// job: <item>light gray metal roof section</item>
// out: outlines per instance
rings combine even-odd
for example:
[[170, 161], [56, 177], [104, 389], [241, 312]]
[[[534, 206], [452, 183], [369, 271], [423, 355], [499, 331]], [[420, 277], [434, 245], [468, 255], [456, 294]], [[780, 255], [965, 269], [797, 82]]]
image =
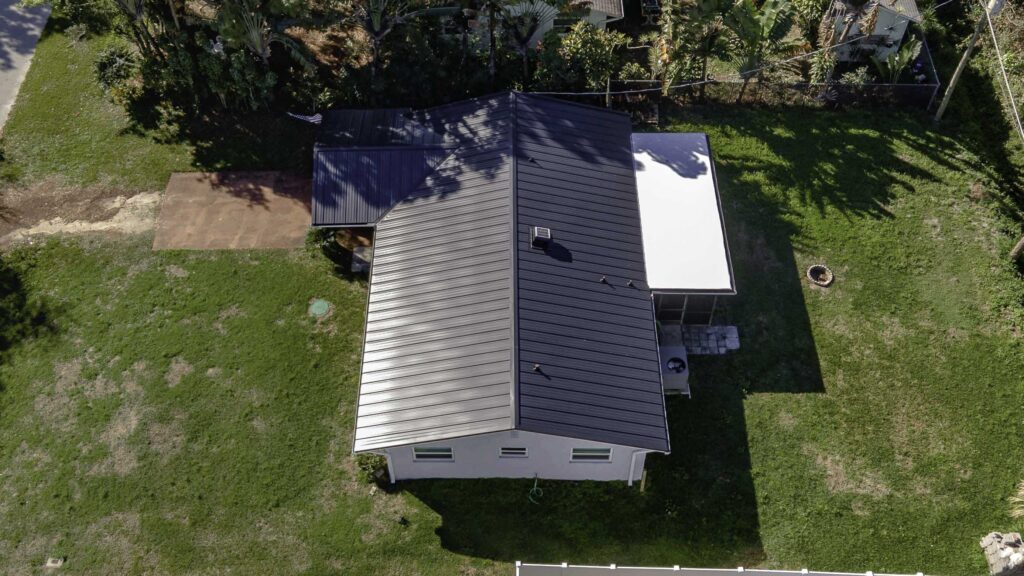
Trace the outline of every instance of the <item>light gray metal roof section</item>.
[[512, 429], [514, 421], [513, 389], [514, 323], [512, 222], [513, 218], [511, 93], [423, 112], [420, 117], [460, 146], [408, 198], [395, 206], [378, 223], [371, 275], [354, 449], [359, 451]]
[[591, 0], [589, 4], [590, 9], [602, 12], [609, 16], [610, 19], [620, 19], [624, 17], [624, 10], [622, 0]]
[[923, 19], [915, 0], [880, 0], [878, 4], [906, 17], [912, 21], [920, 23]]

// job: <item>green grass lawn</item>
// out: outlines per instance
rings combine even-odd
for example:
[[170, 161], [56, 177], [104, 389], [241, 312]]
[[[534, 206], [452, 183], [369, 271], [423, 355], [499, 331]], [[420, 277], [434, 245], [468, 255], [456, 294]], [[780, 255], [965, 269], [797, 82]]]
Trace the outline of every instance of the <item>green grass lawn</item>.
[[[736, 354], [692, 361], [694, 399], [669, 401], [673, 454], [649, 459], [646, 491], [615, 484], [544, 482], [539, 505], [526, 499], [532, 481], [412, 481], [389, 493], [360, 481], [350, 451], [366, 286], [334, 275], [331, 263], [310, 250], [250, 252], [151, 252], [151, 237], [53, 240], [0, 254], [0, 573], [33, 573], [47, 556], [67, 556], [62, 573], [183, 573], [508, 574], [510, 561], [772, 567], [972, 575], [985, 570], [977, 542], [988, 531], [1024, 528], [1009, 518], [1006, 498], [1024, 475], [1024, 381], [1024, 288], [1005, 256], [1019, 229], [1000, 209], [1004, 194], [980, 157], [915, 119], [890, 112], [747, 111], [709, 110], [670, 113], [667, 129], [708, 131], [717, 161], [739, 290], [719, 318], [739, 327], [743, 348]], [[52, 31], [45, 36], [5, 132], [3, 170], [28, 184], [55, 177], [68, 185], [160, 190], [171, 170], [302, 167], [309, 156], [293, 126], [254, 116], [248, 129], [198, 131], [174, 144], [138, 132], [92, 82], [91, 61], [106, 39], [74, 43]], [[834, 287], [812, 290], [802, 278], [803, 269], [823, 261], [838, 273]], [[333, 314], [317, 323], [305, 311], [315, 296], [333, 303]]]
[[96, 55], [114, 39], [106, 36], [73, 41], [62, 31], [60, 21], [51, 21], [38, 44], [33, 62], [5, 127], [0, 149], [0, 180], [17, 180], [29, 184], [45, 179], [53, 179], [65, 186], [105, 186], [131, 191], [163, 189], [171, 172], [202, 170], [301, 169], [310, 164], [312, 128], [280, 114], [255, 114], [241, 122], [234, 119], [206, 118], [176, 136], [158, 141], [153, 134], [133, 124], [121, 106], [115, 103], [95, 81], [93, 72]]
[[[1024, 428], [1018, 411], [1024, 400], [1020, 279], [1005, 261], [1013, 227], [995, 209], [1000, 194], [973, 154], [906, 117], [879, 113], [709, 111], [675, 116], [671, 129], [709, 131], [716, 155], [740, 294], [723, 310], [721, 319], [739, 326], [743, 348], [733, 355], [692, 361], [694, 398], [669, 402], [673, 454], [649, 459], [646, 492], [616, 484], [543, 482], [540, 505], [528, 502], [529, 481], [424, 481], [403, 483], [391, 494], [359, 481], [350, 452], [365, 286], [334, 276], [330, 262], [311, 251], [151, 253], [148, 239], [56, 241], [6, 252], [6, 284], [33, 330], [15, 331], [0, 376], [0, 572], [27, 573], [49, 555], [66, 555], [66, 573], [254, 573], [273, 565], [275, 573], [414, 574], [506, 573], [513, 559], [630, 564], [752, 566], [965, 575], [985, 569], [976, 541], [989, 531], [1024, 527], [1009, 518], [1006, 498], [1024, 474]], [[810, 289], [801, 277], [807, 264], [826, 261], [839, 277], [830, 289]], [[333, 316], [317, 323], [305, 311], [314, 296], [333, 303]]]

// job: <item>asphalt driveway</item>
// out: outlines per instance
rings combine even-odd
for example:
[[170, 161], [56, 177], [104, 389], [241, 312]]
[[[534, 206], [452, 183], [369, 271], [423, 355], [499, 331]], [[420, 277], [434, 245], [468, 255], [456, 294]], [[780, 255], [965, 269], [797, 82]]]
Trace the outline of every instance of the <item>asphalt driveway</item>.
[[301, 247], [311, 224], [310, 206], [311, 186], [309, 180], [274, 172], [235, 172], [231, 173], [173, 173], [162, 200], [153, 245], [153, 249], [240, 249]]
[[19, 0], [0, 0], [0, 132], [1, 132], [31, 63], [36, 44], [47, 21], [51, 10], [47, 5], [26, 10], [17, 6]]

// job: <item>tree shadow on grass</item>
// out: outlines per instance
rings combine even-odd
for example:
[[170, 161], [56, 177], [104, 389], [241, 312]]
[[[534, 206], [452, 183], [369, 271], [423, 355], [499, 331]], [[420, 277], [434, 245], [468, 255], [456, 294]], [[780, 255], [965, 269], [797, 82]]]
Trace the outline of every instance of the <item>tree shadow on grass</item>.
[[[53, 320], [53, 311], [38, 294], [32, 293], [25, 283], [21, 271], [6, 261], [4, 254], [0, 253], [0, 365], [4, 364], [11, 349], [26, 340], [51, 334], [57, 330]], [[4, 391], [6, 386], [5, 382], [0, 377], [0, 394]]]

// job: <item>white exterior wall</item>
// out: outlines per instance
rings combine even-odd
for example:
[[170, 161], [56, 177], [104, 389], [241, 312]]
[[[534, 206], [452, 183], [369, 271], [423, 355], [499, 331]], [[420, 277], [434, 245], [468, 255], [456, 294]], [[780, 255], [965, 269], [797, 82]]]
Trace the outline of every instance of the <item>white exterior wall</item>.
[[[595, 10], [588, 10], [586, 16], [581, 18], [600, 29], [605, 29], [608, 19], [607, 13]], [[554, 19], [547, 19], [539, 26], [537, 32], [531, 37], [530, 42], [531, 47], [536, 48], [537, 44], [543, 40], [544, 35], [554, 27]], [[515, 9], [510, 10], [515, 14]], [[517, 5], [521, 7], [525, 5]]]
[[[415, 461], [413, 454], [413, 445], [386, 449], [393, 480], [402, 480], [423, 478], [532, 478], [570, 480], [628, 481], [634, 454], [636, 454], [632, 481], [639, 481], [644, 467], [646, 450], [616, 445], [520, 431], [506, 431], [414, 445], [420, 447], [452, 447], [453, 461]], [[572, 448], [612, 448], [611, 462], [571, 462], [570, 457]], [[501, 458], [498, 451], [503, 447], [525, 447], [528, 451], [527, 458]]]

